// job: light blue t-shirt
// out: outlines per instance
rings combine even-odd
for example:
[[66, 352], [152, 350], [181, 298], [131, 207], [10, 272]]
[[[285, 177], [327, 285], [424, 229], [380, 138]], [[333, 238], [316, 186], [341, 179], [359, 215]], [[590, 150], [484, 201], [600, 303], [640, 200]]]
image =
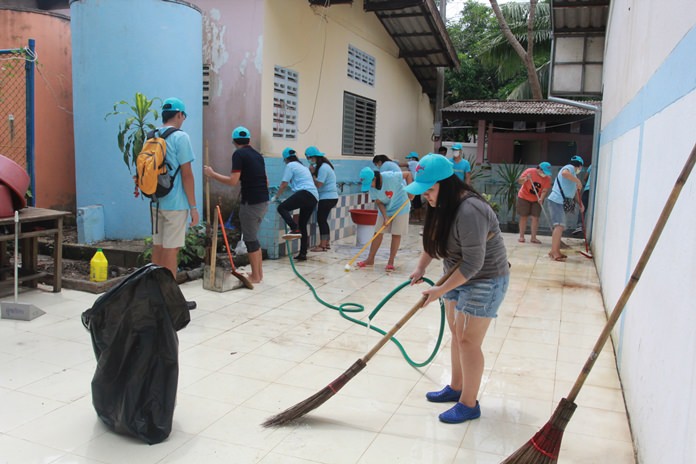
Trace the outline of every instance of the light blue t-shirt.
[[411, 161], [408, 161], [408, 168], [411, 173], [413, 179], [415, 179], [416, 168], [418, 164], [418, 161], [413, 160], [409, 160]]
[[319, 200], [332, 199], [338, 199], [338, 193], [336, 181], [336, 176], [334, 170], [327, 164], [322, 164], [317, 174], [317, 181], [324, 184], [318, 188]]
[[469, 161], [463, 158], [458, 162], [451, 160], [453, 167], [454, 172], [460, 180], [465, 181], [465, 174], [471, 171], [471, 167]]
[[299, 162], [292, 161], [287, 164], [284, 171], [282, 179], [283, 182], [287, 182], [290, 188], [295, 192], [303, 190], [309, 191], [318, 201], [319, 195], [311, 174], [308, 168]]
[[592, 165], [590, 165], [587, 170], [587, 179], [584, 186], [583, 192], [585, 191], [589, 191], [592, 177], [591, 178], [592, 172]]
[[[195, 158], [188, 133], [179, 130], [172, 133], [167, 137], [166, 142], [167, 149], [166, 156], [166, 161], [170, 167], [173, 173], [182, 165], [194, 161]], [[189, 203], [184, 190], [180, 168], [174, 180], [173, 189], [164, 197], [159, 200], [159, 209], [168, 211], [189, 209]], [[164, 126], [157, 129], [161, 134], [170, 126]]]
[[[380, 191], [373, 187], [370, 190], [370, 197], [373, 201], [380, 200], [385, 206], [388, 217], [390, 217], [401, 207], [404, 202], [408, 202], [408, 196], [402, 183], [403, 177], [400, 170], [400, 173], [390, 172], [381, 172], [382, 182], [382, 187]], [[399, 215], [410, 213], [410, 202], [400, 211]]]
[[396, 163], [392, 161], [386, 161], [380, 166], [379, 171], [382, 172], [394, 172], [401, 173], [402, 171], [399, 165]]
[[559, 171], [555, 181], [553, 183], [551, 192], [548, 197], [549, 200], [559, 204], [563, 204], [563, 197], [559, 188], [559, 182], [563, 189], [563, 194], [567, 198], [575, 198], [576, 195], [577, 185], [574, 181], [567, 179], [561, 175], [565, 169], [575, 175], [575, 166], [568, 164]]

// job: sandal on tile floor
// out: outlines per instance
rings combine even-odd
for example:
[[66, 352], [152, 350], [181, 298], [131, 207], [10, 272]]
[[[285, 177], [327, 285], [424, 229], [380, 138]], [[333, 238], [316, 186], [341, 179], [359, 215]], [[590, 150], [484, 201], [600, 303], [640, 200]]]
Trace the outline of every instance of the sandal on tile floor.
[[518, 240], [519, 243], [525, 243], [525, 239], [524, 237], [520, 237]]
[[542, 242], [540, 240], [536, 239], [531, 239], [530, 242], [534, 244], [541, 244]]
[[386, 264], [385, 271], [390, 272], [394, 271], [395, 269], [396, 268], [392, 265], [388, 264], [387, 266]]
[[374, 266], [374, 263], [371, 263], [369, 264], [364, 261], [361, 261], [356, 263], [359, 269], [360, 268], [364, 268], [370, 266]]
[[453, 407], [439, 415], [439, 421], [446, 423], [455, 424], [478, 418], [480, 417], [481, 413], [479, 404], [477, 400], [475, 407], [471, 408], [459, 402], [456, 403]]
[[461, 390], [456, 390], [452, 389], [450, 385], [446, 385], [444, 388], [439, 391], [434, 391], [426, 393], [426, 399], [430, 402], [442, 403], [445, 402], [458, 402], [461, 395]]
[[317, 246], [316, 246], [312, 248], [311, 247], [310, 251], [315, 252], [325, 252], [329, 249], [327, 247]]

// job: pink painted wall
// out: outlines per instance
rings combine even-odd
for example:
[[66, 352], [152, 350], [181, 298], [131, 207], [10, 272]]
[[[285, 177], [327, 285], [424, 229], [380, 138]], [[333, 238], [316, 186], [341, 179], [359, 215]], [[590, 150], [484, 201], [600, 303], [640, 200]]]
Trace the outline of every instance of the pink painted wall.
[[[210, 64], [210, 104], [203, 107], [203, 125], [204, 143], [208, 141], [210, 164], [219, 172], [229, 174], [231, 167], [231, 158], [234, 148], [231, 138], [232, 129], [240, 125], [247, 127], [252, 133], [251, 144], [259, 150], [261, 123], [261, 87], [264, 2], [255, 0], [188, 0], [203, 10], [203, 64]], [[210, 182], [211, 194], [215, 205], [218, 196], [224, 200], [230, 199], [230, 188], [216, 182]]]
[[35, 158], [36, 206], [41, 207], [75, 212], [75, 175], [72, 102], [71, 39], [69, 20], [66, 16], [40, 11], [7, 8], [0, 10], [0, 48], [6, 49], [24, 47], [30, 38], [35, 40], [38, 59], [35, 75]]

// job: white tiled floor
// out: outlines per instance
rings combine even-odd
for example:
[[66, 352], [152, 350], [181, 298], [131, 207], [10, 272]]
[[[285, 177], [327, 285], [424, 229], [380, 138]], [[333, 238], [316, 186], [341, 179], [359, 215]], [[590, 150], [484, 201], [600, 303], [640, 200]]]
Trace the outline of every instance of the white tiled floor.
[[[97, 296], [69, 290], [56, 294], [37, 290], [21, 294], [21, 301], [35, 304], [47, 313], [31, 322], [0, 320], [0, 463], [129, 463], [286, 463], [497, 463], [527, 441], [547, 421], [560, 398], [567, 395], [605, 322], [597, 277], [592, 261], [578, 254], [582, 242], [567, 239], [574, 247], [566, 264], [548, 259], [549, 237], [541, 237], [545, 245], [519, 244], [513, 234], [505, 236], [512, 268], [511, 287], [496, 322], [491, 327], [484, 343], [486, 366], [480, 395], [483, 417], [462, 425], [442, 425], [436, 416], [448, 407], [424, 401], [425, 391], [440, 388], [449, 378], [448, 331], [435, 361], [421, 369], [410, 368], [395, 345], [389, 343], [340, 392], [298, 423], [268, 430], [259, 426], [265, 419], [319, 391], [373, 347], [381, 335], [340, 317], [338, 311], [320, 305], [305, 285], [293, 274], [287, 259], [264, 262], [265, 282], [252, 291], [241, 289], [220, 294], [203, 290], [199, 280], [181, 286], [187, 298], [199, 302], [188, 327], [180, 331], [180, 374], [173, 432], [165, 442], [152, 446], [110, 432], [97, 418], [91, 403], [90, 381], [96, 366], [89, 336], [79, 318]], [[565, 433], [559, 463], [635, 463], [630, 433], [612, 350], [607, 345], [577, 399], [578, 408]], [[384, 273], [387, 237], [373, 269], [345, 272], [343, 268], [357, 250], [352, 236], [327, 253], [315, 253], [297, 267], [325, 301], [335, 304], [350, 302], [365, 304], [366, 312], [348, 315], [364, 320], [378, 302], [407, 277], [419, 247], [418, 226], [411, 226], [411, 234], [402, 245], [395, 274]], [[440, 310], [433, 304], [417, 314], [396, 336], [416, 362], [425, 360], [436, 344]], [[371, 322], [387, 331], [419, 298], [419, 289], [407, 287], [396, 295]], [[440, 267], [434, 264], [428, 275], [436, 281]]]

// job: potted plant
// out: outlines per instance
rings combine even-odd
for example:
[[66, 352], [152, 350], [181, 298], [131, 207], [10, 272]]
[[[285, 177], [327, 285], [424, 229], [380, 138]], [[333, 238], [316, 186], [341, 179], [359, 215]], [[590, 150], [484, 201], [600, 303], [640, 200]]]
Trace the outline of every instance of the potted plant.
[[510, 218], [507, 222], [510, 228], [514, 228], [513, 232], [517, 232], [516, 211], [516, 205], [517, 197], [520, 186], [518, 180], [524, 170], [524, 166], [519, 164], [513, 164], [503, 163], [497, 167], [497, 181], [498, 187], [495, 193], [501, 197], [507, 209], [510, 214]]
[[148, 132], [156, 129], [156, 123], [159, 116], [158, 111], [152, 108], [155, 101], [162, 100], [158, 97], [149, 100], [144, 94], [137, 92], [132, 103], [123, 100], [114, 104], [113, 111], [106, 114], [105, 120], [111, 116], [124, 116], [125, 118], [119, 125], [119, 129], [117, 135], [117, 142], [119, 149], [122, 154], [124, 162], [132, 174], [132, 169], [136, 163], [136, 159], [142, 148]]

